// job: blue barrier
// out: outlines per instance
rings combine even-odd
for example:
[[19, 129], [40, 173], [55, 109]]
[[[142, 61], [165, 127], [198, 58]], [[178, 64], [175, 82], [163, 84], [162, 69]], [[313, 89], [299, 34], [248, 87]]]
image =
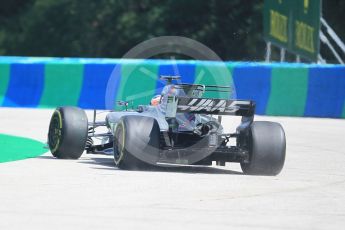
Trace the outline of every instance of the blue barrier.
[[[196, 83], [230, 85], [234, 83], [237, 98], [254, 100], [257, 104], [256, 113], [261, 114], [289, 116], [303, 116], [322, 117], [345, 118], [345, 66], [339, 65], [329, 65], [276, 63], [234, 62], [225, 62], [170, 60], [142, 60], [75, 58], [42, 58], [20, 57], [0, 57], [0, 106], [7, 107], [52, 107], [64, 105], [78, 106], [84, 108], [106, 109], [106, 102], [105, 97], [108, 85], [112, 90], [112, 96], [114, 100], [124, 100], [135, 97], [135, 104], [148, 103], [152, 96], [159, 93], [164, 84], [159, 78], [160, 75], [180, 75], [184, 83]], [[143, 93], [141, 99], [134, 96]], [[223, 75], [225, 69], [230, 73]]]

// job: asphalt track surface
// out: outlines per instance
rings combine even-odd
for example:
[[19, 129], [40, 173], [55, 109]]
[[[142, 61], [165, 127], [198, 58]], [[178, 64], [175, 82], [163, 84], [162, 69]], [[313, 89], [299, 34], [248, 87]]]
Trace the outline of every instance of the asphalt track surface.
[[[150, 171], [125, 171], [115, 168], [111, 157], [104, 157], [84, 154], [80, 160], [56, 160], [48, 153], [36, 158], [0, 164], [0, 229], [181, 229], [321, 229], [343, 229], [345, 225], [345, 120], [332, 119], [270, 117], [256, 116], [256, 120], [268, 120], [280, 122], [285, 129], [287, 138], [287, 156], [285, 166], [281, 174], [275, 177], [242, 175], [238, 164], [230, 164], [225, 167], [199, 167]], [[42, 141], [46, 141], [47, 127], [53, 110], [25, 109], [11, 109], [1, 108], [0, 113], [0, 133], [4, 133], [33, 138]], [[226, 127], [231, 127], [230, 120], [225, 120]]]

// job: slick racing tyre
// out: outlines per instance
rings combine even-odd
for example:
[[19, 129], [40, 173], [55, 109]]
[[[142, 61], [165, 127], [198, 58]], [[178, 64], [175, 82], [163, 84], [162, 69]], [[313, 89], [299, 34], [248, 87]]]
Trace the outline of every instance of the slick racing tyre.
[[130, 115], [132, 116], [126, 116], [121, 118], [117, 124], [114, 133], [114, 160], [115, 164], [118, 168], [125, 169], [146, 169], [154, 167], [158, 159], [159, 155], [159, 139], [160, 131], [158, 123], [156, 119], [149, 117]]
[[286, 150], [286, 142], [284, 130], [280, 124], [274, 122], [258, 121], [250, 125], [249, 132], [247, 138], [247, 142], [249, 146], [249, 154], [250, 156], [249, 163], [241, 163], [241, 168], [245, 174], [258, 175], [268, 175], [273, 176], [279, 174], [284, 166]]
[[88, 134], [88, 122], [86, 114], [82, 109], [75, 107], [58, 107], [54, 112], [51, 119], [49, 127], [48, 138], [48, 143], [50, 150], [54, 157], [61, 159], [78, 159], [82, 154], [85, 148], [86, 143]]

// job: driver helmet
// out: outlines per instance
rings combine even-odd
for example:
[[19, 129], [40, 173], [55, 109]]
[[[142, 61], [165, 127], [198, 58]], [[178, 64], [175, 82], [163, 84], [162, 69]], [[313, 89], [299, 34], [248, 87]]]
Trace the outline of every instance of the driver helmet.
[[161, 97], [161, 95], [155, 95], [151, 100], [150, 105], [155, 106], [157, 106], [159, 104]]

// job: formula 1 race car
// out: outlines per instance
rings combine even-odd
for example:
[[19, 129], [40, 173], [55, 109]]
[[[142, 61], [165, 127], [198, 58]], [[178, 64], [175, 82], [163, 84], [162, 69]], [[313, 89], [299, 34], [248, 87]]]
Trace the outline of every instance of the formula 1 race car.
[[[104, 121], [96, 121], [96, 111], [94, 111], [93, 122], [89, 122], [84, 110], [74, 107], [60, 107], [55, 110], [50, 121], [48, 136], [48, 144], [51, 152], [56, 158], [67, 159], [78, 159], [86, 149], [86, 153], [113, 155], [115, 164], [118, 168], [127, 169], [140, 169], [149, 167], [191, 165], [212, 165], [212, 161], [216, 161], [217, 165], [224, 166], [226, 162], [239, 162], [244, 174], [265, 175], [278, 175], [284, 166], [286, 147], [285, 133], [281, 125], [277, 123], [264, 121], [254, 121], [255, 102], [248, 100], [228, 100], [216, 98], [202, 98], [203, 94], [208, 91], [219, 92], [226, 92], [230, 87], [209, 85], [172, 83], [180, 78], [176, 76], [162, 76], [166, 83], [161, 94], [154, 97], [150, 105], [140, 105], [135, 109], [128, 109], [129, 102], [125, 101], [117, 102], [124, 107], [124, 111], [109, 111]], [[222, 119], [224, 115], [242, 116], [241, 122], [234, 133], [225, 133], [222, 124]], [[230, 145], [229, 138], [234, 138], [236, 145]], [[95, 144], [95, 138], [101, 138], [101, 143]], [[100, 128], [106, 131], [99, 133]]]

